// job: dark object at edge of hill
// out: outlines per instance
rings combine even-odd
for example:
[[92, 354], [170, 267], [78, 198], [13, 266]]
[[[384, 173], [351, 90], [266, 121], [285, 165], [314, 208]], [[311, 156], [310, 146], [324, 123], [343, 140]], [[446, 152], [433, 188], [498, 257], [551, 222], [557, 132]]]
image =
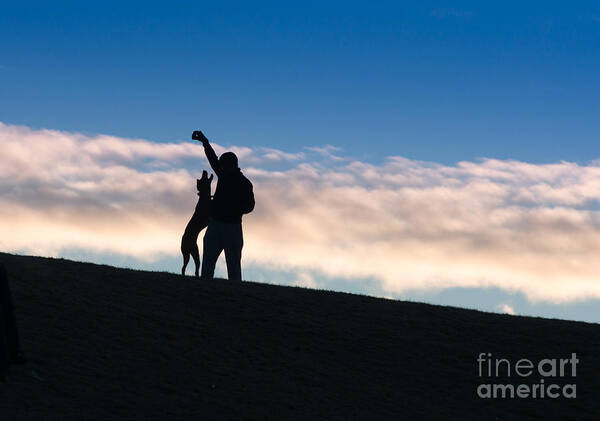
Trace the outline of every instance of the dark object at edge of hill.
[[24, 363], [25, 359], [19, 345], [19, 341], [16, 318], [8, 276], [5, 266], [0, 261], [0, 381], [4, 382], [8, 373], [9, 365], [17, 363]]

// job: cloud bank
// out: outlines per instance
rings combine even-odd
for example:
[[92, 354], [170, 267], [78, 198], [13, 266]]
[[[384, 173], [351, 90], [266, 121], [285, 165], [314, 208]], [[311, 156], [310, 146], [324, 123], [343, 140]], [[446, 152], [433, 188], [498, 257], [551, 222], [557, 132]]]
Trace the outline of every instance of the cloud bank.
[[[593, 162], [586, 166], [568, 162], [543, 164], [485, 159], [475, 162], [460, 162], [451, 166], [390, 156], [380, 166], [345, 157], [338, 148], [323, 145], [291, 153], [268, 148], [227, 147], [238, 154], [243, 171], [254, 182], [257, 205], [253, 213], [245, 217], [244, 261], [267, 267], [298, 271], [301, 284], [315, 285], [309, 272], [354, 280], [375, 279], [388, 294], [414, 289], [439, 289], [455, 287], [496, 287], [524, 293], [529, 299], [559, 302], [600, 297], [600, 214], [597, 207], [600, 196], [600, 166]], [[190, 142], [154, 142], [100, 135], [94, 136], [50, 130], [38, 130], [0, 123], [0, 247], [4, 250], [56, 256], [66, 249], [77, 248], [100, 253], [117, 253], [148, 261], [178, 254], [180, 237], [193, 210], [195, 199], [195, 177], [208, 166], [200, 145]], [[218, 154], [226, 148], [215, 145]]]

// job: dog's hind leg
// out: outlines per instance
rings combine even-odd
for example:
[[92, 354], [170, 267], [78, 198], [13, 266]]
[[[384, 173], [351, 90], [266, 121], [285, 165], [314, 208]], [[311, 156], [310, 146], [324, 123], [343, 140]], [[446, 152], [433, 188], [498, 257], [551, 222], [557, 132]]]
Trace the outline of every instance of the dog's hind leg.
[[199, 277], [200, 262], [199, 251], [197, 244], [196, 245], [195, 243], [190, 251], [195, 264], [195, 277]]
[[185, 273], [187, 265], [190, 259], [190, 252], [186, 251], [182, 251], [183, 257], [183, 265], [181, 271], [182, 275], [185, 276]]

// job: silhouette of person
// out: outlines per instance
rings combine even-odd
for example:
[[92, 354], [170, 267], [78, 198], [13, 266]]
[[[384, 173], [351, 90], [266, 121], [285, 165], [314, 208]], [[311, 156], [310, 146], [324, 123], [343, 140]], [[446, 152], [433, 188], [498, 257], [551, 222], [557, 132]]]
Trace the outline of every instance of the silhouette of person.
[[255, 203], [252, 183], [244, 176], [238, 166], [237, 156], [232, 152], [225, 152], [218, 158], [209, 141], [201, 131], [193, 131], [192, 139], [200, 141], [203, 145], [208, 160], [218, 178], [216, 188], [211, 207], [211, 214], [203, 241], [203, 254], [201, 274], [202, 279], [212, 279], [218, 257], [224, 250], [229, 280], [242, 280], [241, 267], [241, 257], [243, 244], [242, 215], [249, 213], [254, 209]]

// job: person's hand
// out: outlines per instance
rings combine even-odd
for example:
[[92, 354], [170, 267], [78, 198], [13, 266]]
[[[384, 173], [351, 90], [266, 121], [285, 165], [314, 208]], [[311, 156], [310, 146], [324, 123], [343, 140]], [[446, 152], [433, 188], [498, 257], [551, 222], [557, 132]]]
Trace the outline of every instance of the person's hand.
[[201, 132], [203, 131], [194, 131], [192, 135], [192, 139], [195, 140], [199, 141], [204, 145], [209, 142], [205, 135]]

